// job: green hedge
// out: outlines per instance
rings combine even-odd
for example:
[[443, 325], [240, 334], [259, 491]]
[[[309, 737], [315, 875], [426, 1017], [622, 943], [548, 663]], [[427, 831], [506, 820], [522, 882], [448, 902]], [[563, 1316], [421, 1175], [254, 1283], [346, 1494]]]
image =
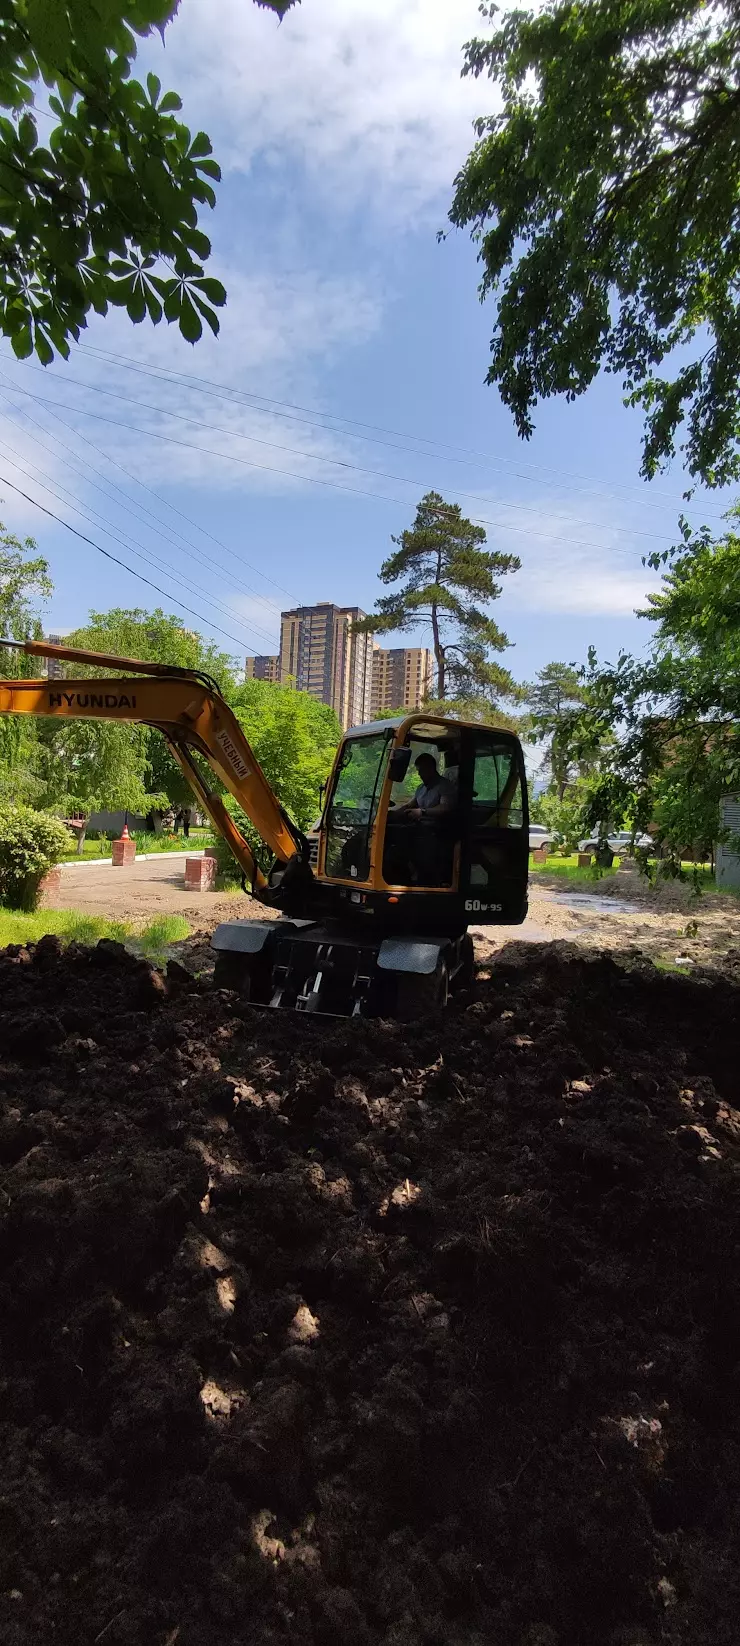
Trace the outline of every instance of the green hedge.
[[37, 908], [42, 878], [69, 852], [70, 832], [57, 818], [23, 804], [0, 803], [0, 903], [8, 908], [31, 912]]

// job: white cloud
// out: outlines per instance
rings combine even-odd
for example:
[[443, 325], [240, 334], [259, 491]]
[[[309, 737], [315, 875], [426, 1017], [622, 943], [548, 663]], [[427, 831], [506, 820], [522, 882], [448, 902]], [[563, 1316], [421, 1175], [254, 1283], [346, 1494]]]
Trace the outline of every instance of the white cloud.
[[[68, 362], [41, 373], [5, 356], [6, 376], [23, 392], [15, 401], [36, 416], [59, 415], [67, 425], [65, 439], [77, 428], [148, 485], [173, 484], [267, 491], [294, 489], [304, 475], [342, 476], [314, 459], [344, 456], [343, 442], [330, 431], [287, 421], [268, 411], [253, 410], [244, 402], [204, 392], [209, 385], [238, 390], [260, 388], [275, 399], [291, 402], [310, 395], [314, 371], [337, 352], [366, 341], [380, 324], [380, 302], [355, 278], [324, 277], [310, 271], [286, 284], [280, 277], [219, 267], [215, 260], [211, 272], [221, 276], [229, 294], [218, 339], [207, 328], [195, 351], [172, 326], [133, 328], [124, 313], [113, 309], [103, 322], [95, 320]], [[131, 361], [163, 371], [161, 379], [110, 364], [117, 351]], [[191, 386], [171, 379], [167, 373], [181, 373], [201, 380]], [[29, 395], [50, 402], [48, 412], [35, 406]], [[88, 383], [122, 396], [86, 390], [79, 383]], [[96, 418], [69, 414], [70, 406], [96, 414]], [[105, 351], [105, 360], [90, 351], [98, 347]], [[221, 453], [239, 461], [224, 461], [213, 453]]]
[[487, 83], [461, 78], [463, 43], [486, 30], [475, 0], [306, 0], [277, 27], [273, 16], [242, 0], [220, 0], [216, 27], [213, 0], [189, 0], [165, 35], [164, 57], [156, 65], [164, 82], [183, 94], [188, 123], [199, 122], [211, 134], [218, 159], [229, 170], [247, 171], [255, 159], [293, 158], [309, 170], [336, 202], [338, 189], [344, 202], [380, 203], [398, 219], [448, 195], [455, 174], [472, 144], [471, 120], [491, 107], [492, 93]]
[[49, 481], [56, 487], [64, 483], [64, 465], [61, 454], [56, 458], [41, 452], [28, 431], [18, 425], [12, 415], [2, 384], [0, 384], [0, 517], [11, 531], [38, 537], [44, 521], [36, 505], [27, 501], [28, 496], [38, 498], [40, 502], [53, 509], [57, 506], [52, 495], [40, 484], [39, 465], [43, 468]]
[[656, 581], [646, 576], [642, 568], [621, 567], [605, 556], [602, 560], [592, 553], [588, 558], [571, 551], [550, 559], [546, 566], [531, 564], [517, 576], [516, 587], [512, 584], [511, 607], [560, 615], [621, 617], [634, 615], [636, 609], [644, 605], [647, 592]]
[[[522, 569], [505, 581], [504, 597], [508, 609], [557, 615], [629, 617], [645, 603], [647, 592], [659, 582], [658, 575], [641, 565], [641, 550], [630, 543], [624, 528], [630, 526], [629, 508], [620, 513], [612, 504], [612, 525], [596, 525], [592, 517], [584, 514], [581, 498], [555, 497], [548, 540], [548, 514], [543, 508], [517, 510], [517, 524], [522, 534], [515, 543], [507, 532], [505, 547], [520, 554]], [[495, 540], [495, 532], [489, 531], [489, 543]]]

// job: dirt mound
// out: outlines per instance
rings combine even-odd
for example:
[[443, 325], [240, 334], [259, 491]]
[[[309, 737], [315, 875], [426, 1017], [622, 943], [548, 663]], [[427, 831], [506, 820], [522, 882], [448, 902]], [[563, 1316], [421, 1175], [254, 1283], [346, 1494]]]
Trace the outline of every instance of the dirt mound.
[[0, 1048], [4, 1089], [0, 1130], [0, 1637], [7, 1646], [275, 1646], [730, 1646], [738, 1641], [740, 1278], [737, 1081], [740, 995], [731, 983], [685, 981], [558, 946], [505, 950], [494, 972], [433, 1024], [333, 1023], [260, 1013], [174, 969], [168, 983], [113, 944], [61, 954], [53, 938], [0, 957]]

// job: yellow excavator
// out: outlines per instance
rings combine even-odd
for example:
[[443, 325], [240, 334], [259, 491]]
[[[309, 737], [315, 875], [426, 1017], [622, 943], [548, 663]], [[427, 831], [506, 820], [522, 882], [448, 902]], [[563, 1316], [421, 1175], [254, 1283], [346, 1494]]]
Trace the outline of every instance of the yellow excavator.
[[[263, 1005], [339, 1015], [415, 1017], [445, 1005], [450, 992], [470, 981], [474, 964], [469, 924], [519, 925], [526, 917], [529, 839], [527, 795], [522, 747], [510, 731], [420, 712], [354, 727], [343, 736], [326, 790], [320, 825], [306, 837], [289, 817], [265, 777], [237, 719], [214, 681], [205, 673], [35, 641], [1, 641], [29, 655], [116, 671], [111, 677], [0, 678], [0, 712], [142, 723], [160, 730], [201, 807], [230, 848], [242, 872], [244, 888], [278, 916], [225, 922], [213, 933], [216, 981]], [[214, 785], [214, 777], [235, 799], [275, 861], [266, 873]]]

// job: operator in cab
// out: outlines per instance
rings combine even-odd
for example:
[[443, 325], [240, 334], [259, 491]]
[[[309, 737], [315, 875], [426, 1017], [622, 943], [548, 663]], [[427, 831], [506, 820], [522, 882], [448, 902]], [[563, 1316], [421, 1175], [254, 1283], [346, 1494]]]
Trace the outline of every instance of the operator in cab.
[[414, 824], [413, 840], [406, 843], [407, 878], [411, 884], [430, 885], [447, 885], [451, 882], [452, 867], [454, 818], [458, 803], [457, 785], [448, 777], [439, 773], [434, 757], [429, 753], [421, 753], [415, 761], [415, 767], [420, 779], [419, 786], [411, 798], [398, 809], [399, 821], [405, 825]]
[[456, 787], [452, 781], [439, 773], [434, 757], [428, 753], [423, 753], [415, 760], [415, 767], [421, 780], [419, 787], [409, 801], [398, 809], [410, 820], [418, 820], [431, 813], [440, 817], [453, 812], [457, 802]]

